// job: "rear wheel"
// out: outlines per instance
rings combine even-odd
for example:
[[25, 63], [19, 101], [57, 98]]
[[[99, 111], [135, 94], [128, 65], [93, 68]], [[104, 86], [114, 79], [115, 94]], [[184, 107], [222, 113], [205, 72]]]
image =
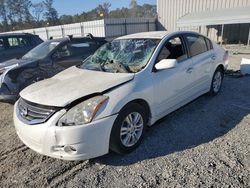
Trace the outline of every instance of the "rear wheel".
[[220, 91], [222, 84], [224, 73], [223, 75], [223, 70], [219, 67], [218, 67], [215, 72], [213, 76], [213, 77], [210, 90], [210, 94], [213, 95], [217, 95]]
[[132, 152], [134, 149], [138, 147], [141, 142], [143, 138], [147, 121], [147, 119], [144, 108], [142, 106], [135, 103], [132, 103], [122, 109], [114, 123], [111, 134], [110, 143], [110, 149], [115, 152], [120, 154], [124, 154]]

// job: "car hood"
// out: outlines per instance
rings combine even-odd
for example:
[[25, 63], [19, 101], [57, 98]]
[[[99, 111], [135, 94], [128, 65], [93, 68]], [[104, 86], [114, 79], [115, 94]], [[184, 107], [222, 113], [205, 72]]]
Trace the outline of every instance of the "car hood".
[[21, 65], [25, 63], [25, 64], [28, 63], [34, 62], [36, 60], [31, 60], [17, 59], [13, 59], [6, 61], [2, 63], [0, 63], [0, 69], [5, 68], [11, 67], [15, 65]]
[[134, 78], [134, 74], [120, 73], [111, 73], [95, 71], [80, 69], [74, 66], [62, 72], [51, 78], [34, 84], [29, 86], [23, 90], [20, 94], [21, 97], [28, 101], [38, 104], [50, 106], [60, 107], [64, 107], [78, 99], [92, 94], [104, 92], [104, 91], [121, 84], [131, 80]]

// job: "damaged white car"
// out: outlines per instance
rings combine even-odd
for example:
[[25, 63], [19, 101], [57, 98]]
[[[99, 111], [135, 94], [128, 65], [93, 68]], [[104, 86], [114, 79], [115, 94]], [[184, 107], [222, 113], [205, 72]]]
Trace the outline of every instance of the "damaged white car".
[[130, 35], [118, 38], [98, 49], [94, 55], [85, 60], [81, 66], [70, 68], [49, 79], [34, 84], [23, 90], [20, 94], [20, 99], [15, 103], [14, 122], [17, 133], [20, 138], [28, 147], [41, 154], [67, 160], [80, 160], [92, 158], [106, 154], [111, 150], [123, 154], [131, 152], [141, 143], [147, 126], [153, 125], [156, 121], [198, 97], [208, 92], [214, 95], [220, 91], [223, 79], [224, 72], [227, 66], [228, 56], [227, 52], [204, 36], [191, 32], [149, 32]]

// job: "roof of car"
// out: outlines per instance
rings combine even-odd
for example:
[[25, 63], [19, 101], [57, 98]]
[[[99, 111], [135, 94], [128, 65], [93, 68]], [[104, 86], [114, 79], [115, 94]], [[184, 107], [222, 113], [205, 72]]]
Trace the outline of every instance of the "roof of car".
[[164, 31], [155, 31], [151, 32], [144, 32], [138, 33], [127, 35], [117, 38], [118, 39], [160, 39], [160, 40], [164, 38], [164, 37], [168, 35], [179, 34], [191, 34], [202, 35], [200, 34], [195, 32], [189, 31], [178, 31], [174, 32]]
[[[49, 40], [49, 41], [60, 42], [66, 41], [71, 39], [68, 37], [64, 37], [62, 38], [57, 38]], [[73, 37], [71, 40], [76, 42], [77, 40], [78, 42], [81, 41], [83, 39], [91, 39], [88, 37]], [[95, 37], [94, 39], [98, 41], [101, 40], [105, 40], [105, 38], [103, 37]]]
[[140, 39], [144, 38], [157, 39], [161, 39], [165, 37], [165, 36], [169, 34], [169, 32], [167, 31], [154, 31], [152, 32], [144, 32], [132, 34], [124, 36], [117, 38], [118, 39], [131, 39], [140, 38]]
[[[0, 33], [0, 37], [13, 36], [23, 36], [32, 35], [34, 34], [27, 33]], [[34, 35], [34, 36], [35, 36], [36, 35]]]

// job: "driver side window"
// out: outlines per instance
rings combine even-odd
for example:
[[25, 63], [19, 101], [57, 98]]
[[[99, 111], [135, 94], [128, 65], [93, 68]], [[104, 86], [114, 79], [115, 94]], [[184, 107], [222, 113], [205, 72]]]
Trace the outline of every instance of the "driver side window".
[[158, 62], [164, 59], [175, 59], [179, 62], [188, 58], [187, 53], [184, 46], [184, 42], [183, 42], [182, 38], [178, 37], [174, 37], [166, 42], [164, 46], [161, 50], [161, 51], [158, 56], [157, 61]]
[[71, 56], [72, 54], [71, 48], [70, 48], [69, 44], [67, 44], [63, 46], [59, 48], [58, 48], [54, 54], [54, 57], [56, 57], [56, 59], [60, 59]]

